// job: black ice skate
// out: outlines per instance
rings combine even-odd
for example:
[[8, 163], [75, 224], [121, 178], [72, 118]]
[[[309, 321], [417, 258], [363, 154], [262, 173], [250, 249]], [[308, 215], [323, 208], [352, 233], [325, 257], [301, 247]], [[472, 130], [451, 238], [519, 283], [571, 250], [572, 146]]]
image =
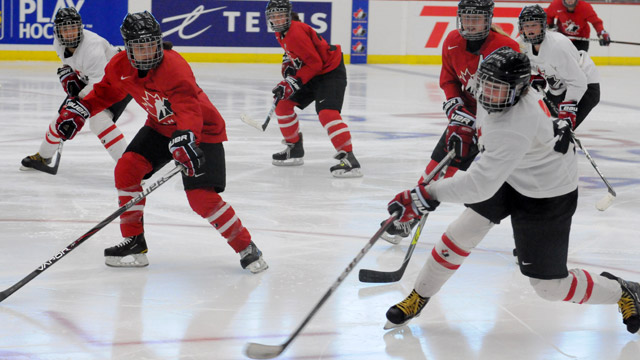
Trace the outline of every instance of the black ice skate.
[[386, 330], [406, 325], [411, 319], [419, 316], [421, 311], [428, 302], [430, 298], [420, 296], [414, 289], [406, 299], [395, 305], [389, 308], [386, 314], [388, 320], [384, 328]]
[[333, 157], [341, 162], [331, 167], [330, 171], [334, 177], [342, 178], [361, 177], [363, 176], [360, 165], [353, 152], [346, 152], [341, 150]]
[[622, 294], [620, 300], [618, 301], [619, 311], [622, 313], [623, 321], [630, 333], [637, 333], [640, 328], [640, 284], [636, 282], [626, 281], [607, 272], [602, 272], [601, 276], [617, 281], [620, 285], [622, 289]]
[[304, 161], [303, 159], [304, 155], [303, 140], [302, 133], [299, 133], [299, 138], [298, 142], [294, 143], [283, 142], [287, 147], [283, 151], [276, 153], [272, 155], [272, 164], [278, 166], [296, 166], [303, 165]]
[[[400, 222], [399, 220], [395, 220], [392, 224], [381, 236], [381, 238], [394, 245], [400, 243], [402, 239], [408, 237], [411, 233], [413, 229], [418, 223], [420, 219], [415, 219], [405, 222]], [[381, 225], [385, 222], [383, 221]]]
[[134, 236], [127, 237], [120, 243], [113, 247], [108, 248], [104, 250], [105, 261], [106, 265], [114, 267], [142, 267], [150, 265], [145, 254], [149, 251], [145, 239], [144, 234]]
[[243, 269], [249, 269], [253, 274], [258, 273], [268, 269], [268, 264], [264, 261], [262, 257], [262, 253], [257, 247], [252, 240], [249, 245], [243, 250], [239, 252], [241, 258], [240, 262]]
[[21, 165], [20, 170], [25, 171], [37, 170], [53, 175], [57, 174], [59, 164], [61, 155], [59, 154], [54, 165], [53, 166], [49, 165], [52, 163], [52, 158], [44, 158], [38, 153], [26, 157], [21, 161]]

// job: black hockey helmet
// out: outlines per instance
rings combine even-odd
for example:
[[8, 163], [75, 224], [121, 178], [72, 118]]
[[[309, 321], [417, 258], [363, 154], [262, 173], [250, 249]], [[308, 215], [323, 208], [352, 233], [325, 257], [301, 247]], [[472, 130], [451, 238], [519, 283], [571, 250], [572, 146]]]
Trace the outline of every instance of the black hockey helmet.
[[[265, 15], [268, 23], [272, 30], [278, 32], [284, 32], [288, 30], [291, 24], [292, 14], [292, 6], [289, 0], [270, 0], [267, 5], [265, 12]], [[279, 20], [284, 20], [281, 24]]]
[[571, 4], [566, 0], [562, 0], [562, 4], [568, 9], [570, 10], [574, 10], [576, 8], [579, 1], [579, 0], [572, 1]]
[[484, 40], [490, 32], [493, 14], [494, 4], [494, 0], [462, 0], [458, 3], [457, 18], [457, 28], [462, 37], [467, 40]]
[[60, 43], [62, 45], [69, 48], [76, 48], [83, 39], [83, 34], [82, 19], [80, 15], [74, 7], [68, 7], [66, 8], [60, 8], [56, 13], [54, 19], [54, 33], [57, 39]]
[[[546, 13], [541, 6], [536, 4], [537, 5], [528, 5], [523, 8], [519, 15], [519, 30], [522, 37], [524, 41], [535, 45], [541, 43], [544, 39], [546, 30], [547, 22], [547, 18]], [[539, 34], [531, 36], [527, 35], [523, 27], [525, 23], [531, 23], [533, 22], [537, 22], [540, 24], [541, 30]]]
[[475, 79], [476, 89], [475, 94], [477, 101], [481, 104], [483, 108], [489, 112], [498, 112], [513, 106], [518, 102], [521, 96], [525, 94], [529, 84], [531, 71], [531, 67], [530, 62], [527, 56], [508, 47], [503, 47], [494, 51], [482, 61], [475, 75]]
[[129, 60], [133, 67], [140, 70], [150, 70], [156, 68], [162, 61], [164, 53], [162, 43], [162, 34], [159, 23], [151, 13], [144, 11], [145, 12], [131, 13], [126, 15], [120, 28]]

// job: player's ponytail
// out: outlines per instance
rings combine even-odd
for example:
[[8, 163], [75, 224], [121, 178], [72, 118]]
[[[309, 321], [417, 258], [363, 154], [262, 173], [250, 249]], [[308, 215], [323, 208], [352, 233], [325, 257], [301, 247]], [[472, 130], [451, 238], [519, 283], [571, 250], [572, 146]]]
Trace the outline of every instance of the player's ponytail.
[[509, 33], [508, 35], [499, 25], [492, 23], [491, 26], [491, 30], [505, 36], [509, 37]]

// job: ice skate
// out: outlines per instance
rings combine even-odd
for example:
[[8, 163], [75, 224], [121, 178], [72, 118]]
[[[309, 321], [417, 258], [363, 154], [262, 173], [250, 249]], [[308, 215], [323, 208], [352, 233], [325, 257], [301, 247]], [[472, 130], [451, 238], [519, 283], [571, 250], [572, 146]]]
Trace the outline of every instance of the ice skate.
[[114, 267], [142, 267], [150, 265], [145, 254], [149, 251], [145, 239], [144, 234], [134, 236], [127, 237], [120, 243], [113, 247], [108, 248], [104, 250], [105, 261], [106, 265]]
[[[401, 240], [411, 235], [412, 230], [418, 223], [420, 219], [415, 219], [405, 222], [400, 222], [399, 220], [395, 220], [392, 224], [381, 236], [381, 238], [392, 244], [400, 244]], [[383, 221], [381, 225], [385, 222]]]
[[36, 170], [40, 171], [54, 175], [57, 173], [57, 167], [58, 161], [54, 166], [50, 166], [53, 158], [44, 158], [38, 153], [26, 157], [21, 161], [21, 165], [20, 170], [25, 171], [29, 171]]
[[408, 297], [399, 303], [389, 308], [386, 314], [388, 320], [384, 327], [385, 330], [403, 326], [407, 324], [412, 319], [419, 316], [421, 311], [428, 302], [430, 298], [421, 296], [414, 290], [412, 290]]
[[622, 294], [620, 300], [618, 301], [619, 311], [622, 313], [623, 321], [630, 333], [637, 333], [640, 328], [640, 284], [636, 282], [626, 281], [607, 272], [602, 272], [601, 276], [617, 281], [620, 285], [622, 289]]
[[298, 166], [304, 164], [303, 156], [304, 158], [303, 140], [302, 133], [299, 133], [299, 138], [298, 142], [294, 143], [283, 142], [287, 147], [283, 151], [276, 153], [272, 155], [272, 164], [278, 166]]
[[346, 152], [341, 150], [333, 157], [341, 162], [333, 166], [329, 169], [334, 177], [343, 178], [361, 177], [363, 176], [360, 165], [353, 152]]
[[243, 250], [239, 252], [241, 258], [240, 262], [243, 269], [247, 269], [253, 273], [258, 273], [268, 269], [268, 264], [264, 261], [262, 257], [262, 253], [257, 247], [252, 240], [249, 245]]

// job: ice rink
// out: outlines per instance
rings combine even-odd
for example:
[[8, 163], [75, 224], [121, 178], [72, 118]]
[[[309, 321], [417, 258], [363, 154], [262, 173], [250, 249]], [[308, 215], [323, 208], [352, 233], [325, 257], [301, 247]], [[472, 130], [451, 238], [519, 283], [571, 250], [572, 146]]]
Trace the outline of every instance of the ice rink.
[[[240, 268], [239, 258], [211, 225], [190, 210], [178, 176], [148, 196], [145, 215], [150, 267], [130, 269], [105, 267], [102, 250], [121, 241], [117, 219], [0, 304], [0, 360], [166, 359], [205, 360], [244, 359], [243, 348], [248, 341], [280, 345], [293, 332], [388, 216], [385, 205], [397, 192], [414, 186], [426, 166], [432, 149], [447, 124], [440, 105], [445, 98], [438, 84], [440, 66], [378, 65], [348, 65], [348, 84], [343, 113], [353, 136], [354, 150], [366, 176], [358, 179], [334, 179], [329, 172], [335, 152], [312, 107], [300, 112], [306, 153], [304, 166], [287, 168], [271, 166], [271, 154], [284, 149], [275, 119], [263, 133], [239, 121], [242, 111], [262, 122], [271, 104], [270, 90], [280, 79], [280, 65], [193, 64], [198, 82], [227, 121], [227, 189], [221, 196], [233, 206], [271, 267], [257, 276]], [[410, 241], [394, 246], [380, 239], [280, 358], [285, 359], [427, 359], [540, 360], [563, 359], [636, 360], [640, 358], [640, 336], [627, 333], [616, 305], [581, 305], [547, 302], [537, 296], [511, 256], [513, 241], [508, 221], [494, 228], [440, 292], [407, 327], [384, 332], [385, 311], [406, 296], [436, 240], [463, 209], [462, 205], [444, 204], [429, 217], [409, 267], [400, 282], [380, 285], [359, 283], [358, 269], [396, 270], [400, 265]], [[117, 195], [113, 185], [114, 162], [87, 127], [64, 147], [58, 175], [19, 171], [21, 158], [35, 153], [64, 96], [56, 75], [57, 62], [1, 62], [0, 67], [0, 204], [0, 291], [12, 286], [117, 209]], [[638, 242], [640, 211], [640, 104], [637, 99], [640, 67], [600, 67], [602, 100], [576, 132], [619, 194], [611, 208], [601, 213], [593, 205], [608, 192], [586, 158], [579, 153], [579, 205], [573, 223], [568, 265], [640, 281], [640, 246]], [[130, 141], [145, 121], [145, 112], [133, 101], [117, 123]]]

